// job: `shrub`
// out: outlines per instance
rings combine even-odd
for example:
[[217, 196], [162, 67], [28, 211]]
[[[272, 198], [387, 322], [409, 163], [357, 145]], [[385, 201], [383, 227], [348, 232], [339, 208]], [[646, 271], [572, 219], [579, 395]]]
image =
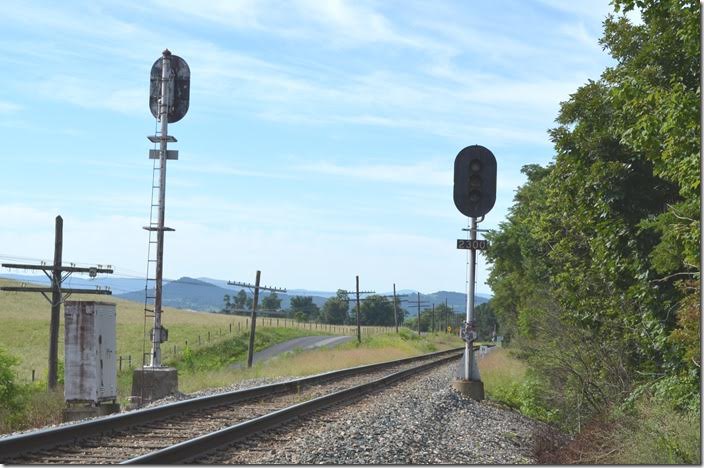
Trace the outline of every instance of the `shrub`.
[[16, 372], [14, 368], [19, 362], [17, 358], [9, 354], [0, 346], [0, 429], [4, 432], [8, 431], [22, 424], [24, 410], [27, 402], [27, 398], [31, 391], [31, 385], [22, 385], [16, 382]]

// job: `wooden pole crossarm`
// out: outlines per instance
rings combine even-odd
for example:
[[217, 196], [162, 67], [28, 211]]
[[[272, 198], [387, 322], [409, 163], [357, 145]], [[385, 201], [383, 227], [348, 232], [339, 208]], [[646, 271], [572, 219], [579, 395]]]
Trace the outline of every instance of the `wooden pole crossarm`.
[[22, 264], [2, 263], [1, 267], [29, 270], [57, 270], [63, 272], [91, 273], [93, 271], [96, 273], [105, 273], [112, 274], [114, 269], [108, 268], [77, 267], [71, 266], [61, 266], [55, 267], [52, 265], [42, 265]]
[[284, 288], [270, 287], [253, 285], [249, 283], [240, 282], [232, 281], [228, 281], [227, 285], [231, 285], [235, 286], [246, 287], [252, 289], [256, 287], [260, 290], [264, 290], [269, 291], [286, 293], [288, 289]]
[[[49, 287], [22, 287], [7, 286], [3, 287], [0, 287], [0, 291], [15, 292], [30, 292], [49, 293], [53, 292], [53, 288]], [[73, 288], [69, 289], [61, 288], [61, 293], [72, 294], [88, 294], [111, 295], [112, 291], [105, 289], [80, 289]]]

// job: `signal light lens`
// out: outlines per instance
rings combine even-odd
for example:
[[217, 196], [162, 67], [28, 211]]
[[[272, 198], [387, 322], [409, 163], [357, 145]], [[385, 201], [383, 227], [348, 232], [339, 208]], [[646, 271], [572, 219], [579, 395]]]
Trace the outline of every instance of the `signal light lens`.
[[470, 203], [477, 203], [480, 201], [481, 197], [481, 193], [477, 190], [471, 190], [469, 193], [469, 199]]
[[481, 171], [481, 164], [479, 160], [477, 159], [471, 161], [469, 166], [470, 170], [474, 172], [478, 172]]

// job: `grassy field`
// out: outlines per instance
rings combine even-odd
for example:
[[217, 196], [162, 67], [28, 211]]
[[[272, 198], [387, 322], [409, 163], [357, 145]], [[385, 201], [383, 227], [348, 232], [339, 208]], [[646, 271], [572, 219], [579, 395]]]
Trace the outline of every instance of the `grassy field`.
[[[48, 366], [50, 305], [40, 293], [0, 292], [0, 321], [2, 328], [0, 335], [0, 345], [19, 359], [18, 376], [21, 381], [30, 381], [34, 369], [37, 380], [45, 380]], [[190, 349], [197, 349], [239, 334], [245, 331], [249, 322], [247, 317], [187, 311], [165, 307], [162, 322], [169, 331], [169, 340], [162, 349], [165, 361], [174, 358], [174, 345], [177, 356], [181, 354], [187, 342]], [[73, 295], [69, 300], [87, 300], [115, 302], [117, 312], [117, 355], [123, 357], [123, 367], [128, 367], [127, 360], [129, 356], [133, 366], [142, 366], [144, 327], [143, 305], [113, 297], [90, 295]], [[284, 327], [308, 330], [315, 334], [321, 332], [332, 334], [354, 334], [354, 327], [330, 326], [297, 323], [290, 320], [257, 317], [258, 328]], [[59, 337], [59, 359], [63, 361], [63, 309]], [[364, 334], [380, 333], [383, 329], [374, 327], [365, 327]], [[0, 286], [20, 284], [13, 281], [0, 279]], [[148, 323], [146, 328], [147, 334], [152, 325]]]
[[[164, 363], [179, 369], [179, 390], [185, 393], [228, 385], [234, 382], [258, 377], [303, 376], [348, 367], [402, 358], [462, 346], [458, 337], [445, 334], [430, 334], [420, 337], [413, 331], [402, 328], [399, 334], [386, 332], [382, 327], [365, 327], [361, 344], [355, 339], [333, 349], [296, 350], [257, 364], [251, 369], [233, 368], [232, 364], [245, 362], [248, 342], [247, 318], [167, 309], [163, 318], [171, 339], [165, 346]], [[3, 332], [0, 336], [0, 346], [20, 360], [16, 370], [21, 381], [31, 381], [31, 370], [36, 369], [37, 382], [24, 387], [20, 394], [22, 402], [20, 409], [0, 411], [0, 433], [61, 422], [63, 405], [63, 385], [59, 385], [55, 392], [47, 392], [45, 386], [48, 351], [49, 306], [41, 295], [30, 293], [0, 293], [0, 321], [3, 325]], [[117, 304], [117, 327], [118, 355], [133, 357], [132, 366], [141, 366], [143, 327], [143, 311], [139, 304], [113, 298], [107, 299]], [[295, 337], [322, 334], [356, 334], [355, 328], [321, 326], [264, 318], [258, 321], [255, 347], [257, 351]], [[132, 372], [125, 359], [118, 375], [118, 399], [124, 405], [131, 392]], [[63, 332], [60, 332], [59, 359], [63, 359]], [[75, 296], [71, 299], [91, 300], [96, 298]], [[175, 345], [179, 348], [175, 354], [170, 348]], [[0, 284], [10, 283], [0, 280]]]
[[457, 336], [440, 333], [428, 334], [421, 337], [407, 329], [402, 328], [399, 334], [392, 333], [364, 336], [361, 343], [354, 339], [333, 349], [297, 350], [254, 365], [251, 369], [233, 369], [226, 366], [207, 366], [196, 371], [189, 371], [180, 359], [174, 363], [181, 370], [179, 374], [179, 384], [181, 391], [190, 392], [211, 387], [223, 386], [235, 381], [259, 377], [298, 376], [310, 375], [332, 370], [398, 359], [462, 346], [463, 342]]
[[[258, 377], [301, 376], [337, 369], [407, 357], [463, 345], [458, 337], [445, 334], [430, 334], [420, 337], [413, 331], [402, 328], [399, 334], [382, 327], [362, 327], [362, 344], [355, 339], [334, 349], [297, 350], [255, 365], [252, 369], [233, 368], [232, 364], [246, 362], [249, 317], [196, 312], [165, 308], [163, 322], [169, 331], [169, 341], [163, 345], [163, 362], [179, 369], [179, 390], [186, 393], [230, 384], [237, 381]], [[2, 328], [0, 347], [19, 360], [14, 368], [18, 382], [28, 384], [21, 392], [22, 409], [6, 410], [0, 416], [0, 431], [4, 432], [60, 422], [63, 405], [63, 385], [59, 385], [55, 392], [46, 392], [50, 312], [50, 306], [41, 294], [0, 292], [0, 321]], [[117, 355], [122, 357], [122, 369], [118, 373], [118, 400], [124, 404], [131, 392], [132, 367], [142, 366], [144, 327], [143, 305], [112, 297], [75, 295], [70, 300], [115, 302], [117, 311]], [[290, 320], [258, 317], [255, 345], [257, 351], [277, 343], [303, 336], [322, 334], [356, 335], [356, 327], [297, 323]], [[59, 336], [59, 363], [63, 362], [63, 316]], [[18, 285], [14, 281], [0, 279], [0, 285]], [[35, 383], [30, 385], [33, 370], [35, 374]], [[63, 377], [60, 367], [59, 378], [61, 384]]]

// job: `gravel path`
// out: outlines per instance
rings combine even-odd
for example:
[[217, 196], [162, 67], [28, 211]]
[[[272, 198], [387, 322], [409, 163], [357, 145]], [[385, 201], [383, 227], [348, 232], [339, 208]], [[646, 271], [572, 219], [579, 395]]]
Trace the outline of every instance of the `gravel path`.
[[[296, 338], [291, 340], [273, 345], [260, 351], [254, 353], [253, 358], [253, 363], [260, 362], [281, 354], [298, 349], [306, 350], [324, 347], [333, 347], [351, 340], [352, 336], [341, 336], [316, 335]], [[244, 367], [243, 362], [229, 366], [233, 368], [240, 368]]]
[[462, 397], [450, 388], [456, 364], [452, 363], [414, 377], [410, 381], [397, 384], [340, 409], [323, 411], [302, 420], [252, 438], [203, 460], [208, 463], [263, 464], [519, 464], [534, 464], [533, 451], [537, 435], [546, 432], [555, 437], [561, 437], [552, 428], [488, 401], [479, 403]]

